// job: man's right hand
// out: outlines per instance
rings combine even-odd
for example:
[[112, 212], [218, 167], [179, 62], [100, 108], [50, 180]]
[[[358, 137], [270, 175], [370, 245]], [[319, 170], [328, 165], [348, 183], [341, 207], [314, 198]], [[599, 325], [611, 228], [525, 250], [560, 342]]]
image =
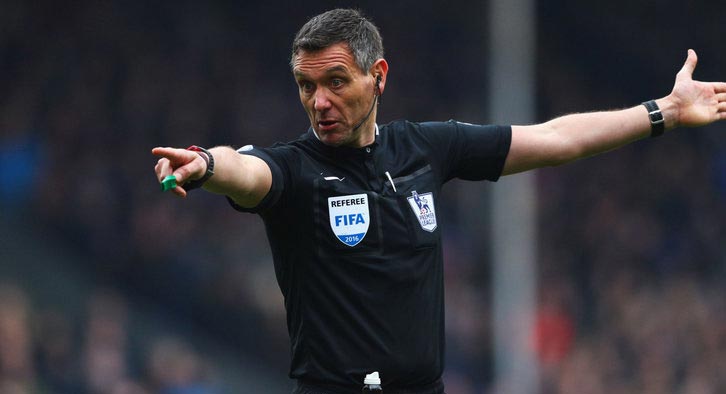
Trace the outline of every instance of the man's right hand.
[[167, 176], [172, 175], [176, 177], [177, 186], [171, 191], [179, 197], [186, 197], [187, 191], [183, 188], [183, 184], [188, 181], [199, 179], [205, 174], [207, 165], [205, 161], [197, 152], [184, 149], [165, 147], [157, 147], [152, 149], [152, 154], [160, 157], [155, 167], [156, 176], [160, 183]]

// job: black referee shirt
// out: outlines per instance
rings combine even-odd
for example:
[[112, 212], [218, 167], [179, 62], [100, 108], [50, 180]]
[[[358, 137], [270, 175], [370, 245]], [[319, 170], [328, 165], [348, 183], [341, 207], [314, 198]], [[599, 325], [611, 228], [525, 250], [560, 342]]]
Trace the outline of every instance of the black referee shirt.
[[502, 126], [479, 126], [454, 121], [417, 123], [398, 121], [379, 127], [374, 144], [363, 148], [331, 147], [319, 141], [311, 129], [297, 140], [268, 148], [244, 147], [239, 152], [261, 158], [270, 166], [273, 178], [271, 191], [255, 209], [234, 208], [242, 211], [259, 213], [263, 218], [271, 247], [278, 282], [284, 296], [292, 354], [290, 376], [301, 381], [333, 388], [340, 392], [359, 393], [365, 374], [379, 370], [384, 389], [427, 386], [440, 379], [443, 369], [444, 347], [444, 301], [441, 232], [437, 215], [441, 186], [452, 178], [495, 181], [500, 176], [511, 141], [511, 128]]

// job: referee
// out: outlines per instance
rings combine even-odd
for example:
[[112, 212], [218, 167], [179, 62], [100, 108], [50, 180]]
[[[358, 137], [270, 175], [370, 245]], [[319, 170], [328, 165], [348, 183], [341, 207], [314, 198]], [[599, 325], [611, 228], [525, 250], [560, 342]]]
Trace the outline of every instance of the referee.
[[669, 95], [625, 110], [568, 115], [540, 124], [524, 126], [474, 125], [455, 121], [422, 123], [399, 121], [384, 125], [376, 124], [377, 105], [385, 90], [388, 67], [378, 29], [356, 10], [335, 9], [311, 18], [298, 32], [292, 46], [291, 67], [311, 128], [298, 139], [266, 148], [247, 146], [236, 151], [229, 147], [153, 148], [152, 153], [160, 158], [154, 170], [160, 181], [173, 174], [179, 184], [171, 192], [181, 197], [197, 186], [225, 196], [237, 211], [257, 213], [263, 218], [272, 251], [276, 275], [284, 297], [292, 355], [290, 377], [297, 380], [296, 394], [360, 393], [364, 376], [378, 370], [385, 393], [443, 394], [444, 314], [441, 232], [437, 220], [442, 185], [453, 178], [496, 181], [498, 177], [540, 167], [557, 165], [610, 150], [648, 136], [654, 137], [679, 126], [700, 126], [726, 118], [726, 83], [707, 83], [691, 80], [698, 59], [691, 49]]

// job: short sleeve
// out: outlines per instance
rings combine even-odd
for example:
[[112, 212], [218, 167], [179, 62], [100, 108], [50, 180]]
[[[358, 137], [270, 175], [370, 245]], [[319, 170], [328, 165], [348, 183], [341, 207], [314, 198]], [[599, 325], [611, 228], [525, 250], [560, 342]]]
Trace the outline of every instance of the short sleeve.
[[494, 181], [498, 180], [502, 173], [511, 142], [511, 127], [495, 125], [477, 125], [450, 120], [446, 122], [426, 122], [420, 124], [420, 130], [431, 143], [433, 156], [438, 158], [444, 179], [460, 178], [466, 180], [485, 180]]
[[250, 145], [248, 145], [237, 150], [239, 154], [254, 156], [264, 161], [269, 166], [272, 176], [272, 183], [270, 191], [257, 206], [250, 208], [243, 207], [237, 204], [227, 196], [227, 200], [234, 209], [241, 212], [256, 213], [262, 213], [276, 206], [279, 202], [286, 183], [285, 174], [288, 173], [282, 170], [287, 166], [275, 146], [268, 148], [260, 148]]

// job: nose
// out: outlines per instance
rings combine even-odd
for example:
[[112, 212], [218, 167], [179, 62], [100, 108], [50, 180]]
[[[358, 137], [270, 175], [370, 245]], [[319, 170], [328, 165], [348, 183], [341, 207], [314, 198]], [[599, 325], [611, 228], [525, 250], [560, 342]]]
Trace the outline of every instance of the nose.
[[328, 93], [326, 89], [317, 89], [314, 98], [314, 108], [316, 111], [321, 112], [331, 107], [331, 103], [327, 96]]

